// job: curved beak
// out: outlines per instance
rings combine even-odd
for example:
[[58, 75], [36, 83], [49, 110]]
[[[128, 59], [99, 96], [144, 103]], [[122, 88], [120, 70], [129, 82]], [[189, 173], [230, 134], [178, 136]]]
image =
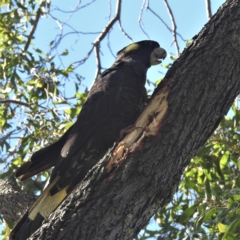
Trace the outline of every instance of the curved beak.
[[155, 48], [151, 54], [150, 61], [151, 66], [159, 64], [162, 62], [161, 59], [165, 59], [165, 58], [167, 54], [165, 50], [166, 49], [160, 48]]

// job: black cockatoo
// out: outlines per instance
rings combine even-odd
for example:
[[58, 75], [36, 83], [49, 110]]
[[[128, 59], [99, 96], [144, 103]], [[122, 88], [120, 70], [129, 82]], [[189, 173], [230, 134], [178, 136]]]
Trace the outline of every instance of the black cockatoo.
[[10, 235], [10, 239], [25, 239], [28, 237], [41, 226], [43, 220], [49, 216], [70, 193], [77, 184], [83, 179], [86, 174], [97, 162], [115, 142], [119, 140], [121, 131], [134, 124], [135, 121], [146, 102], [146, 91], [145, 87], [147, 70], [153, 65], [157, 65], [166, 57], [166, 53], [156, 41], [141, 41], [129, 45], [118, 52], [117, 57], [113, 65], [101, 74], [99, 78], [95, 81], [84, 104], [75, 124], [56, 142], [32, 155], [31, 161], [24, 164], [17, 170], [16, 175], [21, 181], [50, 167], [55, 166], [52, 172], [49, 183], [38, 199], [18, 223], [12, 231]]

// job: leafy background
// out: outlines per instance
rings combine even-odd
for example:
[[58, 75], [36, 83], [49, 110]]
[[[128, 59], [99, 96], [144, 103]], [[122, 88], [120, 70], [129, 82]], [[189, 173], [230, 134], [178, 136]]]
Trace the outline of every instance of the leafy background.
[[[117, 51], [131, 42], [149, 38], [159, 41], [169, 54], [162, 66], [151, 69], [148, 74], [148, 88], [150, 94], [157, 83], [163, 78], [164, 74], [191, 39], [203, 26], [211, 15], [225, 1], [205, 1], [211, 3], [211, 11], [207, 9], [204, 1], [138, 1], [117, 0], [113, 1], [67, 1], [63, 3], [56, 1], [36, 1], [28, 0], [16, 1], [6, 0], [0, 2], [0, 155], [1, 178], [5, 179], [18, 186], [24, 191], [39, 195], [50, 173], [48, 171], [23, 182], [19, 182], [13, 177], [14, 171], [36, 151], [58, 139], [72, 124], [81, 110], [81, 106], [86, 98], [89, 87], [93, 79], [113, 62]], [[229, 113], [222, 121], [218, 128], [186, 169], [182, 177], [182, 181], [171, 202], [152, 218], [148, 226], [139, 233], [137, 239], [240, 239], [240, 207], [239, 142], [239, 122], [240, 114], [237, 98]], [[2, 220], [2, 238], [6, 239], [12, 225]], [[115, 10], [117, 4], [121, 4], [121, 15], [111, 26], [110, 22], [116, 17]]]

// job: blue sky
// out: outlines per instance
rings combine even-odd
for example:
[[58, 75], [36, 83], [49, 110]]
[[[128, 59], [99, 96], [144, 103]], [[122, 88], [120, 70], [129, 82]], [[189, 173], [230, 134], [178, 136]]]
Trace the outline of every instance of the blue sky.
[[[51, 13], [54, 17], [64, 22], [67, 20], [67, 23], [77, 31], [88, 32], [101, 32], [109, 21], [110, 11], [109, 2], [111, 3], [111, 19], [115, 14], [116, 4], [116, 0], [109, 1], [108, 0], [97, 1], [73, 14], [69, 13], [64, 13], [57, 10], [52, 10]], [[177, 25], [177, 31], [185, 40], [190, 39], [199, 32], [208, 21], [205, 4], [205, 0], [186, 0], [182, 1], [170, 0], [169, 5], [171, 6]], [[56, 51], [60, 54], [66, 49], [70, 50], [68, 56], [62, 58], [65, 68], [72, 62], [82, 59], [90, 49], [93, 43], [99, 34], [70, 34], [61, 41]], [[144, 28], [150, 39], [158, 41], [163, 48], [169, 53], [176, 54], [176, 50], [173, 41], [172, 33], [148, 10], [143, 9], [142, 21]], [[135, 41], [143, 40], [148, 38], [141, 29], [138, 22], [140, 12], [143, 2], [136, 0], [131, 1], [123, 0], [122, 6], [121, 19], [122, 27], [131, 37]], [[47, 17], [40, 19], [39, 25], [35, 34], [35, 47], [39, 48], [47, 53], [49, 50], [49, 44], [60, 32], [59, 23], [48, 15]], [[89, 59], [81, 66], [76, 71], [85, 78], [82, 90], [91, 85], [94, 79], [96, 64], [94, 53], [93, 52]], [[113, 28], [109, 37], [111, 48], [114, 54], [125, 46], [131, 43], [129, 39], [120, 31], [118, 23], [116, 23]], [[168, 12], [163, 1], [157, 0], [151, 0], [149, 5], [165, 22], [171, 29], [171, 23]], [[101, 44], [101, 54], [102, 67], [109, 68], [114, 61], [114, 57], [109, 50], [107, 46], [107, 36]], [[77, 0], [60, 1], [52, 0], [53, 6], [57, 6], [64, 11], [70, 11], [74, 9], [78, 2]], [[167, 70], [159, 66], [155, 66], [150, 69], [148, 73], [148, 77], [152, 82], [163, 77], [163, 73]], [[213, 13], [226, 1], [220, 0], [212, 0], [212, 11]], [[187, 44], [178, 37], [180, 49], [181, 52]], [[63, 33], [68, 33], [74, 31], [66, 25], [62, 29]], [[72, 94], [72, 87], [70, 81], [67, 90], [70, 97]], [[57, 67], [60, 63], [56, 56], [54, 61]], [[172, 61], [167, 57], [163, 63], [168, 63]], [[83, 6], [90, 1], [82, 1], [81, 6]], [[51, 55], [57, 54], [52, 52]]]

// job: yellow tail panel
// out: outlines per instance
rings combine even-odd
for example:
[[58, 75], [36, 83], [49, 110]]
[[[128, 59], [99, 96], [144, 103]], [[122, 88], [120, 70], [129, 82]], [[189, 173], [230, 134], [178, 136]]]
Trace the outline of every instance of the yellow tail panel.
[[43, 192], [34, 204], [29, 210], [29, 212], [28, 217], [32, 220], [34, 220], [39, 212], [45, 219], [59, 206], [59, 205], [66, 197], [67, 196], [67, 192], [66, 191], [67, 187], [66, 187], [62, 189], [57, 193], [52, 196], [50, 195], [50, 191], [53, 186], [55, 185], [59, 178], [60, 177], [56, 177], [53, 181]]

